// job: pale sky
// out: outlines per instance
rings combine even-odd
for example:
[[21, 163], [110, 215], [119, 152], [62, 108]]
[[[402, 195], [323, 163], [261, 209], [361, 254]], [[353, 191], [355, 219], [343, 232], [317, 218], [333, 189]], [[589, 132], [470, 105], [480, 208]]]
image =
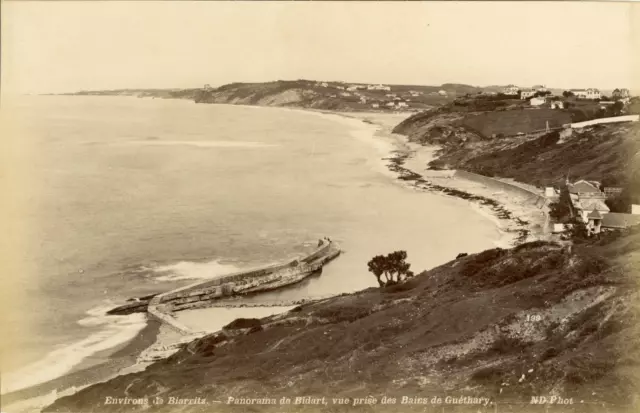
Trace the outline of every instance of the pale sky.
[[562, 88], [585, 87], [640, 89], [640, 58], [636, 57], [640, 48], [640, 4], [596, 2], [489, 2], [485, 3], [369, 2], [125, 2], [22, 2], [4, 1], [2, 7], [2, 93], [41, 93], [123, 88], [165, 88], [200, 87], [206, 83], [216, 86], [231, 82], [266, 81], [284, 79], [336, 80], [399, 84], [437, 85], [448, 82], [484, 85], [513, 83], [520, 86], [539, 84]]

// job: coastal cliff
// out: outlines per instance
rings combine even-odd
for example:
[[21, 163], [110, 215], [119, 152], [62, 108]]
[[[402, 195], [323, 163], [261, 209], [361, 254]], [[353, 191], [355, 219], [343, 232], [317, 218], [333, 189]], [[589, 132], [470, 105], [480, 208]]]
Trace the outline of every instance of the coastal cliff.
[[[499, 411], [540, 412], [543, 406], [530, 405], [531, 397], [548, 396], [566, 403], [548, 406], [551, 412], [632, 412], [639, 406], [633, 405], [640, 383], [636, 367], [640, 360], [640, 337], [637, 330], [637, 283], [633, 271], [639, 267], [640, 232], [636, 231], [611, 235], [594, 242], [570, 247], [544, 242], [528, 243], [508, 250], [494, 249], [462, 257], [420, 274], [406, 282], [383, 288], [374, 288], [296, 307], [287, 313], [262, 319], [231, 323], [221, 331], [193, 341], [168, 359], [158, 361], [142, 371], [90, 386], [45, 408], [43, 412], [127, 412], [143, 408], [133, 404], [105, 404], [105, 395], [140, 400], [196, 400], [206, 404], [175, 405], [147, 405], [148, 410], [162, 412], [250, 411], [281, 412], [283, 406], [270, 404], [257, 406], [227, 404], [230, 398], [276, 399], [300, 396], [325, 397], [328, 405], [307, 404], [287, 406], [286, 412], [346, 411], [352, 409], [355, 398], [376, 399], [377, 403], [364, 406], [362, 411], [424, 411], [424, 404], [381, 405], [382, 396], [397, 398], [431, 396], [481, 397], [501, 406]], [[459, 411], [477, 411], [480, 406], [448, 406]], [[348, 398], [347, 405], [340, 406], [337, 400]]]
[[[571, 112], [547, 109], [517, 109], [484, 112], [464, 107], [464, 111], [452, 104], [413, 115], [396, 126], [392, 132], [408, 136], [409, 141], [425, 145], [438, 145], [440, 149], [429, 165], [434, 169], [459, 169], [484, 175], [508, 178], [536, 186], [561, 185], [568, 177], [572, 180], [587, 179], [599, 181], [605, 186], [622, 187], [631, 201], [640, 201], [640, 165], [633, 160], [640, 151], [640, 126], [637, 122], [594, 126], [582, 129], [563, 129], [560, 125], [571, 122]], [[548, 122], [551, 132], [545, 131]]]

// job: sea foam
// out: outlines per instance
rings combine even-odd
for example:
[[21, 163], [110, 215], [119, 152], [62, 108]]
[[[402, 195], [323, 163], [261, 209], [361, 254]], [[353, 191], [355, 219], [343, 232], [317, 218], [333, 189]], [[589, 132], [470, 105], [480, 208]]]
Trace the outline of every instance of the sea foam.
[[140, 313], [123, 316], [116, 316], [106, 315], [107, 311], [113, 308], [115, 304], [109, 303], [89, 310], [86, 317], [78, 321], [80, 325], [90, 328], [100, 327], [100, 330], [79, 341], [68, 345], [64, 345], [50, 352], [43, 358], [16, 371], [3, 374], [1, 394], [22, 389], [46, 382], [57, 378], [69, 372], [87, 358], [95, 353], [112, 348], [133, 339], [146, 325], [146, 316]]

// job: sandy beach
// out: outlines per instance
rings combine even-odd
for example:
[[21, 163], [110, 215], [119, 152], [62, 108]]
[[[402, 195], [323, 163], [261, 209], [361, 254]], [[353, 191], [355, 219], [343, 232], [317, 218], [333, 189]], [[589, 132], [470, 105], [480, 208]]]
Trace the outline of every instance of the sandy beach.
[[[525, 242], [549, 238], [544, 230], [547, 218], [546, 209], [537, 207], [517, 192], [505, 190], [501, 187], [488, 185], [458, 177], [455, 170], [429, 170], [428, 164], [435, 159], [440, 148], [436, 146], [426, 146], [410, 142], [405, 136], [391, 133], [393, 128], [412, 113], [398, 114], [368, 113], [347, 115], [379, 126], [376, 137], [391, 141], [395, 149], [389, 159], [389, 168], [397, 172], [408, 187], [418, 190], [425, 190], [468, 199], [471, 209], [493, 221], [503, 235], [497, 246], [507, 248]], [[542, 191], [534, 187], [508, 179], [494, 178], [512, 184], [542, 195]]]

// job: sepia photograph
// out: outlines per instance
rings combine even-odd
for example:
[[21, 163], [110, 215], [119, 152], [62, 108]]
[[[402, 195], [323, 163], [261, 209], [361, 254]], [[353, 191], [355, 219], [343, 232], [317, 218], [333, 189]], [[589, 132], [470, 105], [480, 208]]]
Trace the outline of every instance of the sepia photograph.
[[632, 413], [640, 411], [640, 3], [599, 1], [44, 1], [1, 0], [0, 105], [0, 413]]

